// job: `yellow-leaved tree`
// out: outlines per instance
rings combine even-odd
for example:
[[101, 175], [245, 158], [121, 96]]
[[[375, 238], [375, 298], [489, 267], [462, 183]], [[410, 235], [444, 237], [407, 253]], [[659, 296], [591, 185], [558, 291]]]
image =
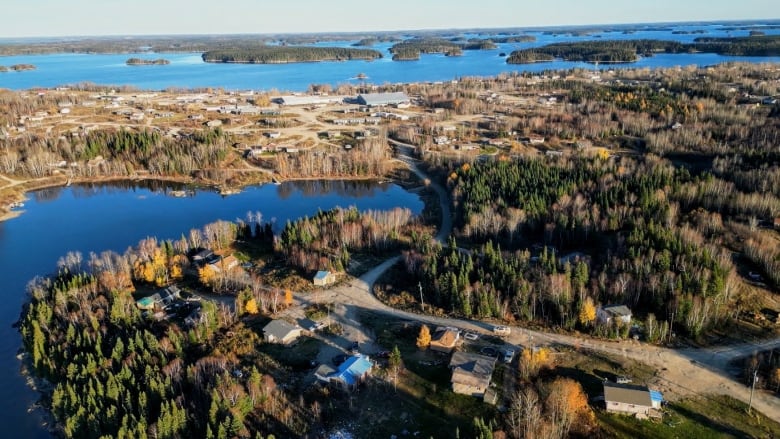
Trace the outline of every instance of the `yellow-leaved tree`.
[[584, 326], [588, 326], [592, 324], [596, 317], [596, 309], [594, 303], [590, 297], [586, 297], [584, 301], [581, 306], [579, 313], [579, 322]]
[[527, 380], [535, 376], [541, 368], [550, 366], [551, 360], [549, 349], [545, 348], [538, 348], [534, 347], [532, 348], [523, 349], [519, 362], [518, 368], [522, 378]]
[[417, 347], [423, 350], [427, 349], [429, 347], [431, 340], [431, 336], [429, 327], [427, 325], [423, 324], [420, 329], [419, 335], [418, 336], [416, 342]]
[[254, 298], [251, 298], [246, 302], [245, 307], [245, 311], [249, 314], [253, 314], [251, 315], [258, 314], [258, 311], [259, 312], [257, 304]]
[[215, 271], [208, 265], [205, 265], [199, 269], [198, 272], [200, 282], [207, 286], [211, 286], [216, 277]]
[[587, 397], [579, 383], [569, 378], [559, 378], [550, 384], [549, 393], [545, 405], [548, 411], [548, 418], [552, 425], [554, 430], [562, 433], [562, 437], [568, 437], [572, 427], [576, 425], [580, 431], [586, 433], [594, 422], [595, 418], [588, 404]]

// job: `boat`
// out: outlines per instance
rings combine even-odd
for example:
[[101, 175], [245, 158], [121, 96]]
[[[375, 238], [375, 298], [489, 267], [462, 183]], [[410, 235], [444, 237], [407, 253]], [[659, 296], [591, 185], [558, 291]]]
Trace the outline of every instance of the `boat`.
[[9, 208], [11, 208], [11, 209], [24, 207], [24, 203], [22, 202], [14, 202], [10, 204], [9, 203]]

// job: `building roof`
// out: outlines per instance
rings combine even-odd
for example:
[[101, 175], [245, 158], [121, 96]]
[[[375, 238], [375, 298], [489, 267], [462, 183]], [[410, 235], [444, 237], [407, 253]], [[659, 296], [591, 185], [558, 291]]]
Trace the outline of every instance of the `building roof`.
[[291, 324], [286, 321], [276, 319], [278, 320], [273, 320], [264, 327], [263, 331], [266, 336], [273, 337], [279, 340], [283, 340], [290, 332], [301, 329], [296, 325]]
[[454, 353], [450, 362], [450, 368], [453, 368], [453, 373], [452, 382], [465, 382], [459, 380], [464, 380], [471, 381], [472, 379], [485, 380], [489, 381], [492, 375], [496, 360], [495, 358], [472, 353], [458, 351]]
[[651, 393], [647, 387], [634, 385], [613, 383], [606, 381], [603, 383], [604, 389], [604, 397], [606, 402], [618, 402], [628, 404], [638, 405], [652, 407]]
[[664, 400], [662, 394], [658, 391], [650, 390], [649, 393], [650, 393], [651, 401], [654, 402], [663, 402]]
[[438, 330], [434, 333], [431, 339], [431, 343], [434, 343], [441, 346], [451, 347], [455, 345], [455, 344], [459, 338], [459, 335], [457, 331], [447, 328], [443, 328], [445, 329]]
[[627, 306], [623, 305], [609, 305], [601, 308], [606, 312], [616, 317], [623, 316], [631, 316], [632, 314], [630, 310]]
[[359, 354], [350, 357], [343, 363], [339, 366], [337, 372], [331, 375], [334, 378], [342, 379], [347, 385], [353, 385], [357, 383], [362, 376], [370, 370], [373, 366], [368, 356]]
[[152, 297], [145, 297], [139, 300], [138, 299], [137, 304], [142, 307], [151, 307], [154, 305], [155, 301]]
[[393, 92], [391, 93], [368, 93], [359, 95], [357, 99], [360, 104], [370, 106], [389, 105], [407, 102], [411, 101], [405, 92]]
[[320, 270], [322, 271], [318, 271], [314, 277], [315, 280], [325, 280], [331, 273], [328, 271], [324, 271]]

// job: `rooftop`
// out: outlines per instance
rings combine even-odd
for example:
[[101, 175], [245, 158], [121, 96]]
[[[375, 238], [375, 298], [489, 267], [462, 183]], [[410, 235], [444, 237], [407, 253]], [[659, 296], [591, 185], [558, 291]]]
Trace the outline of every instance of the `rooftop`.
[[273, 320], [269, 323], [263, 328], [263, 332], [268, 336], [272, 336], [280, 340], [284, 339], [286, 335], [295, 330], [299, 328], [298, 327], [286, 321], [276, 319], [278, 320]]
[[632, 313], [628, 307], [624, 305], [610, 305], [602, 307], [604, 311], [614, 316], [631, 316]]
[[619, 384], [606, 381], [603, 385], [604, 387], [604, 397], [606, 402], [619, 402], [629, 404], [639, 405], [648, 407], [652, 406], [651, 393], [646, 386], [641, 386], [625, 384]]

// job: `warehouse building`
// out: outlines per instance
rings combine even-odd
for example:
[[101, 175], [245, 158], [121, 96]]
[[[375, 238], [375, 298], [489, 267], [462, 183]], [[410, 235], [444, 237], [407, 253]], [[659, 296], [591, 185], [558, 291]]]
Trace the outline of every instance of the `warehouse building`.
[[393, 92], [391, 93], [374, 93], [362, 94], [357, 97], [357, 102], [361, 105], [372, 107], [404, 104], [410, 102], [410, 98], [403, 92]]

